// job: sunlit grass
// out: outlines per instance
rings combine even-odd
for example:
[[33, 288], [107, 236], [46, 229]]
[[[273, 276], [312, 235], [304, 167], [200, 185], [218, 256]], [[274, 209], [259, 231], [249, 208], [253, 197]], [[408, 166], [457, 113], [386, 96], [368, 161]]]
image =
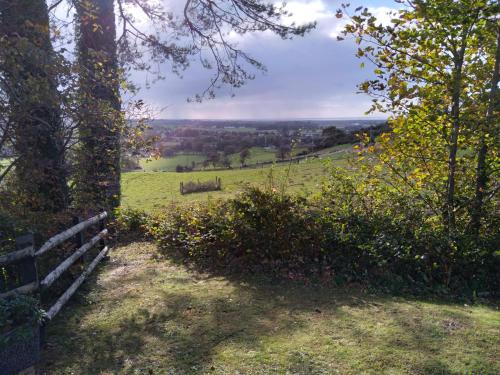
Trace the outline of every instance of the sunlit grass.
[[[324, 160], [320, 159], [313, 159], [296, 164], [283, 163], [274, 167], [239, 169], [215, 171], [199, 171], [186, 173], [164, 172], [134, 172], [124, 173], [122, 177], [122, 206], [143, 209], [150, 211], [161, 208], [169, 204], [177, 202], [200, 201], [231, 197], [248, 185], [263, 186], [270, 183], [270, 175], [274, 184], [278, 186], [285, 185], [288, 192], [309, 196], [319, 190], [322, 182], [327, 173]], [[200, 193], [185, 195], [180, 194], [179, 185], [181, 181], [199, 181], [215, 180], [216, 175], [222, 179], [222, 191]], [[345, 157], [332, 161], [339, 166], [347, 165]]]
[[100, 274], [88, 283], [85, 290], [48, 326], [44, 370], [49, 374], [333, 374], [500, 374], [500, 313], [496, 307], [478, 306], [385, 296], [366, 292], [357, 287], [307, 286], [291, 282], [252, 278], [238, 279], [195, 273], [158, 255], [154, 245], [147, 243], [134, 243], [112, 251], [110, 262], [101, 268]]

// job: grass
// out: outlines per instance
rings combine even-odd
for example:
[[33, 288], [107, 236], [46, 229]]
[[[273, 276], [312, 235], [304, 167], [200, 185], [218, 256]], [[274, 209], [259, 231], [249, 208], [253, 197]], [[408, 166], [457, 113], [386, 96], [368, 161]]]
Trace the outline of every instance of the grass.
[[47, 344], [43, 356], [43, 373], [55, 375], [70, 374], [218, 374], [302, 374], [500, 374], [500, 313], [495, 306], [474, 306], [371, 294], [356, 287], [307, 286], [291, 282], [256, 279], [234, 279], [195, 273], [160, 256], [154, 245], [147, 243], [134, 243], [113, 250], [109, 263], [104, 265], [54, 321], [49, 323], [46, 333]]
[[11, 158], [0, 158], [0, 171], [6, 167], [10, 165], [10, 163], [14, 160]]
[[[269, 150], [263, 147], [253, 147], [249, 149], [250, 153], [249, 158], [244, 162], [247, 164], [252, 164], [269, 161], [276, 161], [276, 152], [272, 150]], [[230, 159], [232, 166], [240, 166], [240, 161], [239, 152], [234, 154], [230, 155], [229, 159]]]
[[[241, 169], [214, 171], [200, 171], [185, 173], [166, 172], [162, 173], [146, 172], [130, 172], [122, 174], [122, 203], [123, 207], [139, 208], [149, 211], [153, 211], [172, 203], [195, 201], [204, 201], [212, 199], [225, 198], [233, 196], [245, 186], [249, 184], [262, 186], [269, 182], [270, 166], [262, 169]], [[322, 159], [313, 159], [297, 164], [293, 164], [290, 170], [287, 191], [307, 195], [317, 192], [320, 188], [322, 180], [327, 170]], [[179, 189], [180, 182], [215, 180], [216, 175], [222, 179], [222, 191], [181, 195]], [[277, 182], [284, 181], [288, 171], [288, 164], [281, 164], [272, 168], [273, 181]], [[346, 159], [340, 159], [333, 162], [339, 166], [347, 164]]]
[[[142, 158], [139, 162], [142, 169], [147, 172], [169, 171], [170, 172], [175, 171], [177, 165], [186, 166], [191, 166], [192, 162], [199, 163], [206, 159], [205, 155], [195, 154], [180, 154], [172, 157], [162, 157], [158, 159], [152, 159]], [[250, 150], [250, 157], [246, 160], [246, 164], [253, 164], [270, 161], [276, 161], [276, 151], [266, 149], [262, 147], [252, 147]], [[239, 153], [236, 153], [229, 156], [229, 159], [233, 167], [240, 167], [240, 162]], [[306, 150], [306, 148], [297, 148], [293, 150], [293, 155]], [[201, 168], [198, 164], [196, 168]]]
[[175, 156], [166, 158], [153, 159], [148, 161], [148, 159], [144, 158], [140, 160], [140, 165], [143, 170], [147, 172], [162, 171], [175, 171], [177, 165], [186, 166], [191, 166], [193, 161], [196, 163], [203, 161], [206, 158], [202, 155], [192, 154], [180, 154]]

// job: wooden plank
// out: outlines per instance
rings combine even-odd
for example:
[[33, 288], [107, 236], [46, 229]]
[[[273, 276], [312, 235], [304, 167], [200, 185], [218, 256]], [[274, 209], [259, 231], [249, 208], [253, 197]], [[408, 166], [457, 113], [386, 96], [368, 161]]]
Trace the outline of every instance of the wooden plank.
[[45, 289], [49, 287], [55, 281], [60, 277], [62, 273], [66, 271], [77, 259], [90, 249], [105, 236], [106, 236], [108, 232], [107, 229], [104, 229], [100, 232], [84, 245], [82, 246], [71, 255], [62, 262], [40, 282], [41, 287]]
[[5, 298], [17, 293], [21, 294], [25, 294], [36, 291], [38, 288], [38, 283], [35, 281], [32, 282], [11, 290], [7, 292], [0, 294], [0, 298]]
[[53, 306], [48, 310], [47, 315], [48, 319], [53, 319], [61, 309], [64, 305], [71, 297], [86, 278], [95, 268], [100, 261], [106, 255], [109, 249], [108, 249], [107, 245], [96, 257], [87, 268], [61, 296]]
[[29, 246], [24, 248], [23, 249], [8, 253], [2, 256], [0, 256], [0, 265], [6, 265], [12, 263], [29, 256], [33, 256], [34, 254], [34, 248], [33, 246]]
[[104, 219], [108, 216], [107, 212], [102, 212], [102, 213], [89, 219], [74, 226], [59, 234], [52, 237], [43, 245], [40, 248], [34, 255], [39, 256], [70, 238], [74, 236], [81, 231], [90, 226], [95, 224]]

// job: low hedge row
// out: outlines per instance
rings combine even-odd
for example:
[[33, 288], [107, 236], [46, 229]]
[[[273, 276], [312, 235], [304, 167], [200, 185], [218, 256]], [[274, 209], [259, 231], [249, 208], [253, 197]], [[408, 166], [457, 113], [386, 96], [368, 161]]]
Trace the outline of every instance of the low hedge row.
[[233, 199], [211, 203], [186, 206], [173, 206], [156, 215], [149, 216], [140, 211], [124, 210], [117, 215], [120, 226], [128, 230], [144, 230], [146, 234], [156, 240], [165, 253], [178, 256], [202, 268], [223, 270], [227, 272], [266, 272], [277, 276], [297, 279], [330, 281], [335, 283], [352, 282], [362, 282], [380, 286], [392, 292], [425, 291], [432, 290], [489, 293], [498, 289], [500, 285], [497, 271], [500, 265], [500, 256], [495, 250], [493, 238], [480, 246], [463, 238], [456, 241], [453, 246], [448, 245], [443, 233], [431, 227], [426, 226], [424, 221], [411, 213], [396, 219], [389, 215], [363, 215], [357, 212], [336, 211], [334, 207], [319, 203], [313, 204], [301, 198], [281, 194], [275, 191], [251, 188]]

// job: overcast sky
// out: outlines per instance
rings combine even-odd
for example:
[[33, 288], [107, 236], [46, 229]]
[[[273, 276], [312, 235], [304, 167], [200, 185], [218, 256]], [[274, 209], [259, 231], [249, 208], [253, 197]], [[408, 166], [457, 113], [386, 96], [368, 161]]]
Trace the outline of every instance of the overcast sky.
[[[337, 41], [336, 37], [345, 22], [335, 17], [335, 12], [340, 6], [341, 0], [296, 0], [288, 2], [288, 8], [293, 14], [293, 20], [298, 24], [314, 21], [318, 22], [317, 28], [304, 37], [286, 41], [266, 33], [245, 35], [239, 42], [240, 47], [267, 66], [267, 73], [257, 72], [254, 79], [241, 88], [233, 90], [234, 98], [227, 90], [219, 92], [215, 100], [208, 100], [201, 103], [188, 103], [186, 99], [205, 90], [213, 73], [194, 64], [184, 73], [182, 79], [164, 69], [166, 79], [153, 84], [150, 89], [143, 89], [139, 96], [155, 107], [163, 109], [159, 117], [165, 118], [210, 119], [310, 119], [352, 117], [363, 117], [370, 104], [370, 98], [362, 94], [356, 94], [356, 84], [371, 76], [372, 67], [360, 68], [360, 61], [354, 56], [355, 48], [353, 41]], [[388, 17], [387, 12], [396, 5], [393, 0], [350, 0], [352, 9], [359, 5], [367, 6], [381, 19]], [[134, 73], [133, 78], [140, 85], [144, 84], [146, 77], [144, 73]], [[169, 0], [183, 3], [183, 0]]]

